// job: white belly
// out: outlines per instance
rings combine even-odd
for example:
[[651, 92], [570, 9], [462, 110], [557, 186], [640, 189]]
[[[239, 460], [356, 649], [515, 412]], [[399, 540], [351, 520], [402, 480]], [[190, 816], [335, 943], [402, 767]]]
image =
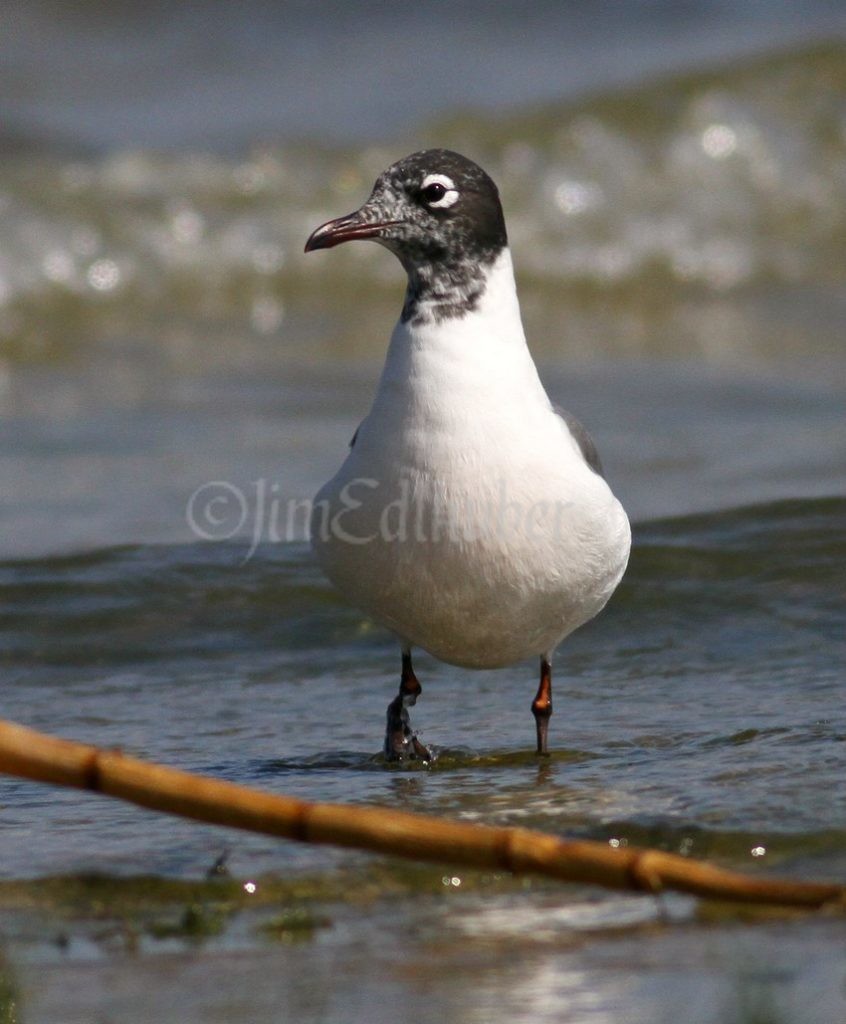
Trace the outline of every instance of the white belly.
[[[390, 444], [378, 459], [361, 437], [341, 470], [317, 495], [312, 523], [312, 544], [323, 569], [344, 595], [403, 639], [452, 664], [492, 668], [551, 651], [565, 636], [597, 614], [609, 598], [625, 569], [631, 542], [627, 517], [603, 480], [577, 458], [563, 432], [553, 462], [545, 444], [540, 454], [484, 441], [481, 452], [450, 438], [427, 437], [426, 459], [417, 458], [413, 442], [403, 451]], [[432, 460], [442, 468], [438, 474], [431, 471]]]

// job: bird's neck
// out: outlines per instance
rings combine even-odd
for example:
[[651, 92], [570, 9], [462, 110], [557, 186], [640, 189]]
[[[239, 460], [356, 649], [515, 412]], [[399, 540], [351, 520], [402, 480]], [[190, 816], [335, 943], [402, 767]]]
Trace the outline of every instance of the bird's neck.
[[424, 390], [428, 394], [432, 389], [461, 404], [476, 393], [486, 401], [507, 402], [535, 392], [542, 405], [543, 390], [525, 340], [509, 251], [506, 246], [485, 270], [479, 281], [479, 290], [473, 306], [456, 315], [440, 320], [430, 316], [401, 319], [394, 329], [380, 385], [380, 397], [402, 405]]
[[506, 248], [491, 249], [471, 257], [464, 254], [447, 255], [436, 261], [414, 262], [404, 263], [408, 278], [407, 289], [400, 322], [418, 326], [460, 319], [478, 309], [496, 268], [504, 253], [508, 258], [509, 270], [513, 289], [513, 274], [510, 269], [510, 257]]

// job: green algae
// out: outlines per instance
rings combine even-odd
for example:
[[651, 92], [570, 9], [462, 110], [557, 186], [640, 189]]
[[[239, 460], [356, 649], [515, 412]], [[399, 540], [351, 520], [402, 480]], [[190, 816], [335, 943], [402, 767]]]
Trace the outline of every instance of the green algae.
[[4, 961], [0, 960], [0, 1024], [18, 1024], [20, 1019], [18, 1014], [19, 1000], [16, 981], [9, 967]]
[[190, 903], [176, 920], [159, 920], [151, 922], [147, 925], [147, 931], [153, 938], [160, 939], [174, 938], [198, 942], [223, 933], [227, 922], [226, 912], [222, 908]]
[[287, 944], [297, 944], [310, 941], [315, 937], [317, 930], [331, 927], [333, 922], [331, 918], [325, 915], [318, 914], [306, 907], [295, 907], [287, 910], [262, 923], [258, 929], [259, 934], [266, 938]]
[[[227, 943], [236, 931], [264, 941], [295, 943], [311, 941], [321, 930], [330, 928], [338, 912], [364, 913], [385, 903], [426, 897], [453, 898], [460, 893], [525, 890], [528, 883], [507, 873], [460, 871], [447, 867], [375, 861], [356, 867], [308, 876], [259, 876], [248, 881], [225, 877], [178, 879], [149, 876], [120, 876], [85, 874], [0, 882], [0, 927], [13, 936], [26, 921], [36, 921], [44, 942], [65, 951], [77, 937], [85, 937], [106, 951], [138, 952], [145, 944], [169, 941], [192, 947], [211, 940]], [[542, 888], [545, 883], [536, 880], [533, 887]]]
[[[369, 863], [321, 874], [288, 876], [268, 875], [242, 881], [234, 878], [182, 879], [143, 875], [123, 876], [94, 873], [48, 876], [33, 879], [0, 880], [0, 909], [46, 909], [63, 916], [99, 916], [105, 914], [132, 914], [147, 909], [186, 904], [212, 904], [233, 910], [290, 902], [359, 902], [385, 895], [415, 895], [438, 892], [443, 889], [444, 868], [434, 865], [375, 860]], [[506, 885], [513, 876], [506, 872], [461, 871], [466, 886], [474, 889]]]

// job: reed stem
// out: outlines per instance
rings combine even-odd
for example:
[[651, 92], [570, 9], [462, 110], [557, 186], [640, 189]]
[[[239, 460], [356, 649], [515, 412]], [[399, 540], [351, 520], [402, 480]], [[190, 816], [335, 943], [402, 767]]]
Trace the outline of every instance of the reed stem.
[[842, 885], [752, 877], [670, 853], [634, 847], [614, 848], [601, 842], [563, 839], [536, 831], [462, 823], [385, 808], [316, 803], [265, 792], [144, 761], [120, 753], [46, 735], [0, 719], [0, 772], [36, 781], [78, 788], [125, 800], [146, 808], [218, 825], [242, 829], [308, 843], [336, 845], [416, 860], [434, 861], [486, 870], [537, 874], [568, 882], [592, 884], [608, 888], [656, 893], [668, 889], [719, 900], [811, 908], [846, 902], [846, 889]]

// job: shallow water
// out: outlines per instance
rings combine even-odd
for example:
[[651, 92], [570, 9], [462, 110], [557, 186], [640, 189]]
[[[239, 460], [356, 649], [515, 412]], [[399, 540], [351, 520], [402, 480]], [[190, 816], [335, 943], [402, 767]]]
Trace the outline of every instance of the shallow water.
[[[502, 672], [465, 672], [419, 657], [425, 694], [415, 709], [415, 725], [439, 754], [433, 765], [389, 766], [378, 756], [384, 709], [396, 685], [394, 642], [338, 600], [299, 544], [263, 545], [246, 561], [246, 544], [135, 545], [72, 556], [5, 562], [0, 577], [9, 601], [2, 625], [5, 715], [35, 727], [305, 799], [379, 804], [474, 821], [523, 825], [561, 834], [658, 847], [749, 869], [810, 878], [839, 878], [846, 866], [846, 805], [841, 784], [846, 728], [840, 697], [846, 660], [842, 624], [845, 501], [795, 500], [653, 523], [637, 529], [631, 570], [605, 614], [568, 640], [559, 660], [552, 757], [540, 762], [531, 752], [534, 664]], [[84, 794], [4, 781], [4, 878], [19, 879], [92, 872], [200, 879], [222, 853], [234, 879], [326, 879], [347, 871], [316, 904], [329, 923], [299, 936], [295, 957], [279, 954], [261, 933], [262, 914], [245, 904], [231, 913], [220, 936], [164, 940], [138, 926], [128, 962], [124, 921], [136, 919], [101, 897], [93, 931], [89, 905], [40, 929], [13, 907], [0, 911], [18, 952], [23, 987], [38, 1019], [50, 1019], [58, 989], [70, 980], [79, 987], [78, 1020], [110, 992], [127, 1020], [151, 1019], [173, 985], [202, 986], [204, 977], [273, 972], [273, 982], [233, 984], [243, 1019], [268, 1019], [271, 1005], [297, 1006], [300, 1019], [343, 1019], [339, 1008], [354, 991], [361, 1021], [390, 989], [420, 1017], [435, 1003], [449, 1019], [468, 1019], [466, 978], [487, 979], [478, 1019], [530, 1019], [553, 1019], [565, 1009], [576, 1019], [611, 1019], [627, 999], [645, 1021], [653, 1001], [665, 1008], [696, 993], [700, 1008], [684, 1019], [710, 1021], [715, 992], [732, 1013], [749, 1002], [799, 1007], [812, 987], [824, 1021], [842, 1005], [822, 954], [823, 993], [790, 951], [792, 939], [824, 948], [843, 930], [839, 921], [739, 926], [698, 920], [694, 900], [670, 898], [665, 908], [648, 898], [513, 883], [446, 868], [407, 873], [364, 855], [312, 848], [180, 822]], [[298, 974], [328, 960], [341, 972], [318, 1005], [299, 990]], [[192, 996], [177, 1020], [227, 1019], [224, 1011]], [[147, 973], [167, 954], [171, 980], [162, 991], [142, 997]], [[159, 913], [179, 923], [183, 905], [176, 898]], [[279, 894], [274, 907], [303, 907], [303, 899]], [[37, 995], [35, 969], [49, 980], [45, 994]], [[57, 948], [56, 933], [72, 937]]]
[[[249, 59], [282, 15], [256, 2], [241, 27], [221, 10], [212, 30], [230, 53], [164, 76], [170, 55], [194, 34], [192, 15], [154, 11], [161, 30], [145, 36], [147, 12], [62, 22], [54, 5], [32, 4], [7, 31], [0, 166], [0, 660], [4, 716], [36, 728], [305, 799], [373, 804], [681, 852], [756, 872], [842, 880], [846, 866], [843, 567], [845, 530], [846, 84], [841, 7], [822, 2], [764, 17], [762, 5], [545, 5], [547, 34], [515, 9], [494, 26], [469, 5], [411, 73], [347, 132], [358, 79], [325, 81], [310, 122], [291, 89], [301, 65]], [[101, 798], [3, 779], [0, 873], [0, 1012], [32, 1022], [425, 1021], [829, 1022], [845, 1017], [841, 917], [740, 915], [675, 896], [654, 900], [300, 846], [160, 817]], [[413, 723], [439, 756], [433, 765], [386, 766], [379, 754], [385, 709], [398, 684], [393, 640], [337, 596], [312, 563], [303, 539], [303, 504], [337, 465], [370, 399], [403, 283], [389, 254], [363, 246], [303, 257], [302, 241], [321, 219], [353, 209], [386, 162], [425, 144], [448, 144], [480, 159], [502, 186], [528, 334], [551, 397], [586, 421], [635, 527], [631, 569], [604, 614], [566, 641], [557, 659], [551, 758], [533, 755], [535, 664], [471, 673], [417, 657], [423, 692]], [[362, 27], [345, 18], [330, 26], [293, 4], [282, 50], [300, 55]], [[454, 102], [456, 66], [472, 22], [479, 47], [465, 69], [472, 113]], [[486, 58], [507, 51], [511, 88], [492, 94]], [[20, 56], [38, 39], [33, 67], [60, 67], [65, 87], [26, 72]], [[372, 47], [398, 25], [370, 6]], [[422, 41], [440, 28], [418, 9], [408, 23]], [[92, 48], [119, 56], [88, 72]], [[781, 52], [738, 58], [777, 39]], [[612, 24], [629, 45], [605, 48]], [[229, 877], [204, 880], [221, 856]], [[439, 86], [430, 96], [419, 85], [431, 71]], [[234, 67], [244, 74], [220, 106]], [[366, 60], [344, 65], [366, 78]]]
[[[399, 802], [410, 809], [603, 836], [617, 829], [634, 840], [689, 845], [690, 851], [747, 856], [754, 845], [795, 853], [831, 842], [837, 849], [845, 809], [837, 783], [846, 735], [836, 699], [846, 661], [842, 622], [845, 502], [793, 501], [655, 523], [637, 530], [631, 568], [607, 612], [573, 636], [561, 651], [553, 726], [556, 757], [539, 762], [531, 755], [534, 664], [503, 671], [468, 672], [418, 658], [425, 694], [415, 709], [416, 727], [441, 754], [431, 768], [390, 769], [378, 758], [384, 709], [393, 693], [396, 655], [393, 640], [339, 600], [300, 545], [264, 546], [246, 563], [244, 545], [132, 546], [61, 558], [5, 563], [0, 571], [9, 602], [2, 626], [7, 716], [47, 731], [88, 737], [90, 742], [319, 800]], [[206, 862], [210, 831], [14, 782], [7, 796], [5, 877], [102, 867], [190, 874]], [[256, 872], [336, 855], [283, 846], [263, 838], [237, 837], [235, 866]], [[68, 807], [84, 804], [97, 813], [104, 832], [92, 850], [89, 821], [69, 821]], [[16, 855], [13, 840], [19, 798], [27, 833]], [[34, 800], [40, 808], [38, 824], [29, 820]]]

